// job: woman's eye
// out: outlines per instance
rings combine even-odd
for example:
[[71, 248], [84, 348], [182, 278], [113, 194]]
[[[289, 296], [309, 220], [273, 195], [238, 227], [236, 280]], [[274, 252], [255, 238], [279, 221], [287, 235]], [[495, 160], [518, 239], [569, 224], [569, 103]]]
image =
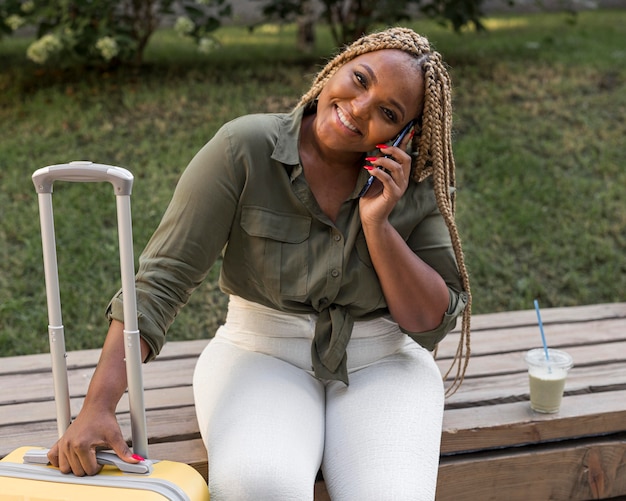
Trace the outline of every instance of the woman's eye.
[[355, 72], [354, 74], [355, 78], [361, 86], [365, 87], [367, 86], [367, 82], [366, 78], [363, 74], [359, 72]]
[[386, 117], [391, 121], [395, 123], [396, 121], [396, 115], [392, 110], [385, 108], [382, 109], [382, 110]]

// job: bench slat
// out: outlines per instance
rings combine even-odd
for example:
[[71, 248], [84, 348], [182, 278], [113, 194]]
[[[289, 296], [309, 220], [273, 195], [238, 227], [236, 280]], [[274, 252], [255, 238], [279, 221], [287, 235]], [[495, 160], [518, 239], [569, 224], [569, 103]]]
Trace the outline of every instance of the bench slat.
[[[35, 372], [51, 372], [51, 362], [49, 353], [41, 353], [37, 354], [9, 357], [2, 357], [2, 364], [0, 364], [0, 377], [10, 374], [27, 374]], [[209, 341], [208, 339], [198, 339], [200, 340], [180, 341], [172, 341], [165, 344], [158, 358], [160, 360], [187, 358], [196, 359]], [[80, 367], [94, 367], [97, 363], [100, 353], [100, 349], [91, 349], [89, 350], [80, 350], [68, 352], [67, 362], [69, 371]]]
[[[189, 405], [173, 409], [162, 409], [151, 411], [148, 418], [148, 436], [149, 444], [168, 442], [182, 442], [199, 436], [194, 407]], [[0, 444], [0, 458], [17, 448], [27, 445], [51, 447], [57, 440], [56, 420], [48, 420], [8, 425], [1, 428], [2, 438]], [[120, 413], [117, 418], [125, 438], [129, 440], [131, 436], [130, 418], [128, 413]], [[184, 449], [180, 452], [184, 453]]]
[[[514, 372], [526, 372], [527, 368], [524, 358], [527, 351], [515, 351], [505, 353], [486, 356], [474, 355], [469, 364], [465, 377], [469, 378], [476, 377], [497, 377], [502, 374]], [[615, 342], [584, 346], [568, 347], [567, 351], [573, 358], [575, 367], [598, 365], [624, 361], [626, 353], [626, 340]], [[449, 362], [438, 359], [437, 363], [442, 371], [448, 367]]]
[[[14, 374], [2, 377], [3, 386], [8, 389], [0, 395], [0, 405], [12, 404], [27, 401], [53, 399], [54, 395], [51, 373], [42, 373], [25, 374]], [[196, 358], [186, 358], [184, 359], [169, 359], [159, 360], [145, 365], [143, 369], [144, 379], [144, 384], [146, 391], [153, 389], [184, 386], [190, 385], [196, 362]], [[95, 367], [91, 366], [78, 369], [68, 370], [70, 397], [80, 397], [85, 395]]]
[[524, 448], [517, 450], [509, 450], [487, 454], [481, 453], [471, 457], [460, 456], [441, 459], [436, 501], [456, 501], [467, 498], [471, 492], [471, 499], [488, 500], [527, 501], [531, 500], [580, 501], [612, 498], [626, 493], [626, 437], [622, 436], [562, 443], [549, 446]]
[[[497, 404], [525, 400], [529, 399], [529, 386], [527, 372], [507, 374], [496, 377], [486, 377], [468, 378], [463, 382], [462, 390], [449, 397], [446, 401], [446, 408], [453, 408]], [[626, 389], [626, 365], [623, 361], [599, 366], [575, 367], [570, 371], [565, 384], [565, 394], [577, 394]]]
[[[26, 402], [3, 407], [0, 416], [0, 427], [12, 424], [28, 423], [35, 421], [56, 421], [56, 408], [53, 400], [35, 402]], [[192, 386], [188, 386], [149, 390], [145, 390], [145, 403], [148, 415], [156, 410], [165, 408], [194, 405]], [[82, 405], [84, 397], [72, 397], [70, 406], [73, 417], [77, 415]], [[129, 412], [128, 400], [124, 396], [117, 407], [117, 413]]]
[[[611, 392], [568, 396], [564, 398], [560, 411], [556, 414], [541, 414], [532, 412], [527, 401], [492, 406], [474, 407], [447, 410], [444, 415], [441, 454], [456, 454], [469, 451], [518, 446], [524, 444], [546, 442], [584, 436], [600, 435], [624, 431], [626, 427], [626, 390]], [[594, 409], [594, 413], [590, 414], [588, 409]]]
[[[608, 342], [626, 341], [626, 319], [619, 318], [606, 320], [546, 326], [544, 330], [549, 345], [553, 348], [596, 345]], [[536, 324], [527, 326], [494, 329], [480, 332], [472, 332], [471, 336], [472, 344], [472, 356], [479, 356], [516, 351], [524, 351], [542, 346], [540, 332]], [[454, 356], [458, 342], [458, 335], [452, 331], [441, 343], [436, 358], [445, 360]]]
[[[613, 318], [626, 318], [626, 303], [604, 303], [588, 305], [548, 308], [542, 308], [541, 314], [544, 325], [548, 326], [554, 323], [563, 324], [593, 320]], [[509, 328], [526, 325], [537, 326], [536, 311], [532, 309], [491, 313], [472, 316], [472, 331], [490, 330], [497, 328]]]

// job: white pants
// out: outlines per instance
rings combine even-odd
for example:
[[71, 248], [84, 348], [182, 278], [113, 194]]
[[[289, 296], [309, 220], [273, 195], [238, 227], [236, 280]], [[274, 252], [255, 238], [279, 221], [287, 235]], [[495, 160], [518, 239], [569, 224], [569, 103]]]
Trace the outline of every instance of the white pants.
[[219, 329], [198, 360], [193, 382], [198, 421], [209, 459], [209, 488], [212, 501], [239, 501], [250, 500], [295, 501], [312, 500], [316, 475], [320, 466], [332, 501], [434, 500], [438, 468], [444, 397], [442, 378], [431, 354], [401, 332], [396, 324], [387, 318], [355, 323], [352, 337], [347, 348], [350, 386], [337, 381], [318, 380], [311, 373], [310, 347], [315, 327], [315, 315], [289, 315], [231, 296], [226, 323]]

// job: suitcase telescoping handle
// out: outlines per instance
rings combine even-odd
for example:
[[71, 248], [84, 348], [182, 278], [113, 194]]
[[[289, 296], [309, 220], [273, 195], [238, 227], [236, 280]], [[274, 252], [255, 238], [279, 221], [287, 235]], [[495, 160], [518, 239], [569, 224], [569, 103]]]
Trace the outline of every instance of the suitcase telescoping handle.
[[132, 190], [133, 176], [128, 170], [118, 167], [81, 161], [43, 167], [31, 175], [38, 195], [49, 324], [49, 333], [57, 417], [57, 425], [59, 437], [65, 432], [71, 421], [71, 415], [64, 332], [62, 320], [52, 202], [53, 183], [57, 181], [84, 182], [95, 182], [108, 181], [113, 185], [116, 198], [121, 275], [124, 309], [124, 339], [133, 450], [137, 454], [147, 459], [147, 430], [145, 413], [140, 343], [137, 316], [130, 194]]
[[51, 165], [38, 170], [32, 175], [37, 193], [52, 193], [53, 183], [57, 180], [61, 181], [80, 182], [102, 182], [107, 181], [112, 184], [116, 195], [131, 195], [133, 182], [133, 175], [127, 170], [123, 168], [109, 165], [97, 164], [87, 161], [75, 161], [68, 164]]

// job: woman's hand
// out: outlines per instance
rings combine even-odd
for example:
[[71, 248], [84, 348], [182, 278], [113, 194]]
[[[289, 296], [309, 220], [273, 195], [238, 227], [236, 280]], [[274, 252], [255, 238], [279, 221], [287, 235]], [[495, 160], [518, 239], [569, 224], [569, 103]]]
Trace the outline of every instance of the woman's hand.
[[[49, 461], [64, 473], [73, 473], [78, 476], [93, 475], [99, 472], [102, 467], [96, 463], [96, 448], [110, 448], [125, 462], [136, 463], [143, 458], [134, 457], [124, 439], [115, 415], [116, 406], [124, 393], [127, 385], [124, 343], [124, 324], [113, 319], [110, 326], [97, 367], [89, 386], [81, 412], [48, 454]], [[144, 360], [149, 352], [149, 348], [146, 342], [141, 340], [142, 359]]]
[[406, 152], [406, 148], [413, 135], [412, 133], [407, 135], [397, 147], [381, 144], [377, 146], [383, 155], [376, 157], [367, 157], [366, 159], [371, 165], [365, 166], [369, 171], [370, 175], [374, 176], [379, 182], [373, 183], [369, 190], [361, 197], [360, 208], [361, 220], [365, 223], [381, 223], [385, 221], [399, 200], [407, 190], [411, 173], [411, 156]]
[[77, 476], [96, 475], [103, 467], [96, 462], [96, 450], [104, 448], [113, 450], [122, 460], [132, 463], [136, 463], [140, 460], [139, 456], [134, 456], [125, 441], [114, 413], [92, 407], [83, 409], [65, 433], [49, 451], [48, 458], [51, 464], [59, 468], [62, 473], [72, 473]]

